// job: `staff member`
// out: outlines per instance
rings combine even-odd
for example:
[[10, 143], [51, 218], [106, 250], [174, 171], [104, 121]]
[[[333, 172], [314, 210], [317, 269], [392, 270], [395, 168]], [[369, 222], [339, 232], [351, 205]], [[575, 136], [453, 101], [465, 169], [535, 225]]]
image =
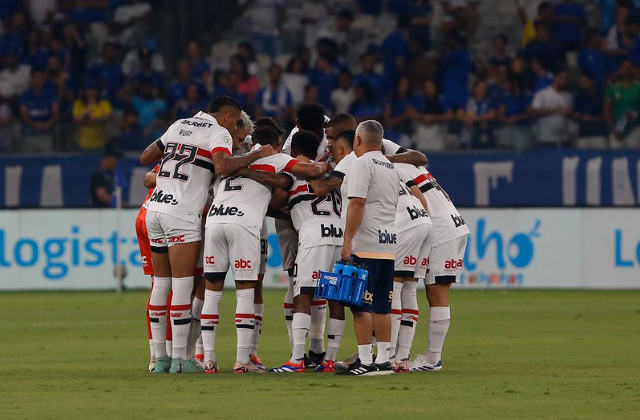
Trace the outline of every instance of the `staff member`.
[[[400, 179], [392, 164], [381, 152], [384, 131], [380, 123], [368, 119], [357, 126], [354, 142], [354, 152], [357, 158], [352, 164], [344, 180], [347, 186], [349, 203], [347, 209], [344, 241], [341, 255], [343, 259], [352, 258], [355, 263], [366, 265], [369, 272], [369, 279], [362, 306], [352, 306], [359, 357], [347, 370], [337, 373], [344, 375], [377, 375], [394, 373], [389, 362], [390, 334], [390, 318], [393, 282], [395, 249], [396, 245], [395, 216], [398, 198]], [[378, 349], [376, 363], [372, 362], [372, 331], [375, 331]]]

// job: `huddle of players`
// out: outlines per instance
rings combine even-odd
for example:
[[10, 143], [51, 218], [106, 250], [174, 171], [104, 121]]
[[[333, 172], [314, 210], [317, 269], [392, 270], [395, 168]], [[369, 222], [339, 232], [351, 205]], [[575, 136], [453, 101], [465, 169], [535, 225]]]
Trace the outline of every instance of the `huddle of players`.
[[[218, 372], [215, 346], [225, 274], [231, 268], [236, 285], [236, 311], [237, 351], [234, 373], [262, 372], [266, 370], [257, 355], [262, 323], [262, 279], [266, 263], [266, 214], [275, 217], [284, 270], [289, 271], [290, 285], [284, 304], [293, 357], [280, 368], [270, 369], [275, 373], [303, 372], [310, 367], [322, 372], [336, 372], [336, 357], [345, 326], [345, 307], [329, 301], [328, 346], [324, 347], [327, 302], [313, 297], [319, 270], [328, 271], [341, 254], [347, 196], [343, 181], [356, 157], [353, 148], [357, 122], [345, 113], [325, 122], [324, 111], [319, 104], [303, 104], [296, 113], [296, 127], [283, 146], [281, 129], [269, 118], [259, 118], [254, 125], [236, 102], [227, 97], [216, 97], [207, 113], [201, 111], [193, 117], [176, 121], [159, 140], [148, 146], [141, 156], [141, 164], [160, 163], [144, 182], [155, 189], [143, 206], [137, 224], [144, 264], [150, 250], [144, 250], [144, 227], [149, 238], [152, 270], [145, 264], [145, 273], [154, 275], [148, 311], [152, 357], [150, 368], [157, 372]], [[386, 139], [382, 150], [394, 164], [402, 182], [399, 189], [396, 222], [397, 247], [391, 309], [391, 343], [378, 343], [377, 369], [361, 370], [355, 368], [363, 362], [354, 360], [346, 374], [370, 374], [382, 370], [441, 370], [441, 351], [450, 321], [448, 291], [461, 268], [468, 230], [447, 195], [425, 168], [426, 158], [420, 152], [406, 151]], [[417, 279], [424, 279], [430, 304], [429, 348], [411, 363], [409, 354], [418, 316]], [[196, 281], [198, 261], [203, 263], [205, 282]], [[167, 345], [167, 318], [170, 318], [171, 344]], [[310, 343], [308, 357], [305, 351], [308, 336]], [[248, 152], [245, 139], [252, 143]]]

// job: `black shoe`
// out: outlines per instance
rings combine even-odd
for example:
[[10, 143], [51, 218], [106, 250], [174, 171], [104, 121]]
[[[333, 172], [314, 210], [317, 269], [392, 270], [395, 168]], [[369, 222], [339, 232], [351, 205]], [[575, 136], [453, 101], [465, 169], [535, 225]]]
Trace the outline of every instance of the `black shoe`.
[[367, 365], [362, 364], [358, 358], [353, 364], [349, 365], [349, 368], [345, 370], [337, 371], [335, 375], [354, 376], [374, 376], [380, 374], [375, 364]]
[[309, 353], [308, 358], [312, 364], [316, 367], [322, 364], [323, 361], [326, 354], [326, 352], [318, 353], [316, 353], [310, 350]]
[[379, 364], [375, 364], [376, 367], [379, 373], [377, 374], [382, 375], [386, 375], [393, 374], [395, 373], [394, 369], [392, 365], [388, 360], [387, 362]]
[[316, 369], [314, 368], [318, 365], [314, 363], [311, 358], [308, 357], [306, 353], [304, 356], [304, 363], [305, 369]]

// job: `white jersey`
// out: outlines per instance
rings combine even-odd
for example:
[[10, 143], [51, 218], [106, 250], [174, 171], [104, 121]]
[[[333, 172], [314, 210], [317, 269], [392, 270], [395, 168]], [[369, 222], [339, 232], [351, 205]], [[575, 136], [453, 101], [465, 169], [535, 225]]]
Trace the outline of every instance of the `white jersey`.
[[[413, 184], [412, 180], [403, 179], [403, 173], [398, 171], [401, 180], [396, 215], [396, 232], [399, 233], [406, 231], [422, 224], [432, 224], [427, 212], [418, 198], [414, 196], [407, 184], [410, 180], [409, 186]], [[400, 164], [394, 163], [394, 167], [397, 168], [408, 164]]]
[[428, 205], [428, 212], [433, 224], [434, 237], [438, 244], [443, 244], [463, 236], [469, 234], [469, 230], [465, 223], [446, 192], [438, 183], [431, 173], [425, 167], [416, 167], [411, 165], [403, 166], [398, 170], [403, 174], [402, 178], [412, 179], [413, 183], [421, 190], [424, 195]]
[[299, 250], [320, 245], [342, 245], [344, 233], [344, 224], [341, 218], [341, 201], [340, 192], [332, 191], [325, 196], [316, 196], [306, 181], [297, 180], [288, 193], [289, 197], [289, 206], [294, 227], [299, 236]]
[[370, 151], [357, 158], [352, 164], [345, 179], [348, 185], [348, 195], [349, 199], [358, 198], [365, 198], [364, 213], [362, 220], [353, 238], [353, 253], [362, 258], [394, 259], [397, 239], [395, 224], [400, 178], [392, 163], [379, 151]]
[[342, 200], [342, 219], [346, 221], [346, 213], [348, 206], [348, 188], [345, 179], [351, 165], [357, 158], [354, 152], [351, 153], [343, 157], [343, 159], [339, 162], [331, 173], [331, 175], [338, 177], [343, 181], [341, 185], [340, 191]]
[[[207, 226], [214, 223], [223, 224], [229, 223], [243, 226], [258, 237], [260, 233], [272, 193], [271, 188], [250, 179], [242, 177], [223, 177], [217, 190], [207, 218]], [[277, 174], [290, 170], [298, 161], [282, 153], [278, 153], [255, 161], [249, 168]]]
[[387, 139], [383, 139], [382, 142], [384, 150], [384, 154], [387, 155], [393, 155], [404, 152], [407, 150], [405, 149], [396, 143], [392, 141]]
[[155, 191], [149, 200], [148, 210], [171, 215], [180, 219], [196, 223], [200, 222], [214, 171], [212, 155], [220, 151], [231, 155], [232, 143], [231, 136], [227, 130], [219, 125], [211, 115], [200, 111], [194, 117], [175, 121], [156, 143], [165, 153], [157, 175]]
[[[317, 155], [314, 161], [319, 162], [326, 162], [330, 163], [333, 157], [329, 154], [328, 145], [328, 141], [325, 133], [320, 142], [320, 144], [317, 150]], [[298, 127], [294, 127], [283, 145], [281, 152], [291, 156], [291, 144], [293, 135], [299, 131]], [[329, 117], [325, 116], [325, 123], [329, 121]]]

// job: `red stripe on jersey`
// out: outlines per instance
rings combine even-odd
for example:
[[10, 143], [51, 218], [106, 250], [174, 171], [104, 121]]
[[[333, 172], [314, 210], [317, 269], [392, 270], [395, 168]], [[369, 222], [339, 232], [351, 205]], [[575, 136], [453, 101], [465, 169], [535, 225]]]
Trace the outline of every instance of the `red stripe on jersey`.
[[275, 167], [271, 165], [262, 164], [259, 164], [255, 165], [250, 165], [249, 167], [250, 169], [259, 170], [271, 173], [276, 173]]
[[211, 150], [211, 156], [212, 156], [218, 152], [222, 152], [230, 156], [232, 155], [228, 148], [222, 147], [217, 147]]
[[[201, 148], [198, 148], [197, 153], [197, 155], [208, 159], [211, 159], [212, 152], [209, 151]], [[214, 150], [216, 150], [215, 148]]]
[[255, 319], [259, 321], [263, 321], [263, 317], [256, 315]]
[[201, 319], [219, 319], [219, 315], [209, 314], [201, 314]]
[[307, 184], [304, 184], [291, 191], [289, 191], [287, 195], [292, 196], [299, 193], [305, 192], [309, 192]]
[[236, 313], [235, 316], [237, 318], [244, 318], [255, 319], [255, 314], [240, 314]]
[[159, 169], [160, 169], [160, 165], [158, 163], [152, 170], [153, 173], [158, 173]]
[[300, 163], [298, 160], [294, 159], [291, 159], [287, 164], [284, 169], [284, 171], [290, 171], [295, 164]]
[[150, 305], [148, 306], [149, 310], [155, 310], [157, 311], [162, 310], [166, 310], [167, 308], [167, 306], [165, 305], [157, 306], [159, 305]]
[[316, 301], [312, 301], [312, 306], [317, 306], [326, 305], [327, 303], [327, 301], [325, 300], [320, 300]]
[[284, 309], [294, 309], [294, 304], [284, 303], [283, 306]]
[[391, 314], [397, 315], [401, 315], [402, 313], [402, 311], [397, 309], [392, 309], [391, 312]]
[[418, 185], [434, 177], [429, 173], [430, 174], [422, 174], [414, 179], [413, 181]]
[[178, 311], [191, 310], [191, 304], [187, 304], [185, 305], [171, 305], [170, 310], [173, 311]]
[[419, 315], [419, 311], [418, 310], [408, 309], [402, 309], [402, 313], [406, 313], [415, 315]]

